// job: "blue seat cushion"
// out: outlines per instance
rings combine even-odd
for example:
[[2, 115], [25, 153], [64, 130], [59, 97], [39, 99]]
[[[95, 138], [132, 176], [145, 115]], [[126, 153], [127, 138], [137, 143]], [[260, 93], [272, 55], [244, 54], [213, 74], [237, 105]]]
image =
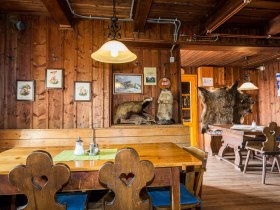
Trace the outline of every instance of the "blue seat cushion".
[[[169, 187], [157, 187], [155, 188], [148, 188], [148, 194], [150, 195], [152, 202], [153, 207], [171, 206], [171, 192]], [[201, 201], [186, 189], [184, 185], [181, 182], [180, 187], [180, 203], [181, 205], [188, 204], [194, 204], [201, 203]]]
[[87, 193], [79, 192], [73, 192], [69, 193], [62, 193], [56, 194], [56, 199], [58, 203], [62, 204], [66, 204], [67, 208], [67, 210], [84, 210], [86, 205], [87, 197]]

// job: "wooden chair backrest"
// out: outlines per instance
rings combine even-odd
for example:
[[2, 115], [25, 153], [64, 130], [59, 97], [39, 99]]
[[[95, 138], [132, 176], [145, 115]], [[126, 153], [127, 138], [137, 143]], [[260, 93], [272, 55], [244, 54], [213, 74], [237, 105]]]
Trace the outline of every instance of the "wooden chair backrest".
[[278, 127], [276, 122], [270, 122], [267, 128], [266, 126], [263, 131], [263, 132], [266, 137], [266, 141], [264, 143], [263, 141], [263, 146], [261, 150], [264, 151], [271, 151], [271, 152], [275, 151], [279, 151], [278, 144], [279, 146], [279, 142], [276, 141], [277, 137], [280, 136], [280, 127]]
[[17, 187], [21, 192], [27, 196], [28, 202], [27, 206], [23, 209], [28, 210], [36, 210], [34, 209], [43, 210], [65, 210], [67, 206], [56, 203], [55, 199], [55, 195], [58, 190], [62, 188], [65, 183], [67, 183], [70, 177], [70, 170], [68, 166], [63, 164], [59, 164], [53, 165], [53, 161], [51, 155], [45, 151], [38, 151], [33, 152], [28, 156], [26, 161], [26, 165], [20, 165], [11, 170], [9, 174], [9, 182], [13, 185]]
[[105, 163], [101, 168], [99, 172], [99, 178], [100, 182], [106, 185], [110, 189], [114, 192], [115, 196], [112, 202], [105, 202], [104, 209], [125, 210], [133, 209], [134, 210], [144, 210], [150, 208], [150, 199], [143, 200], [140, 196], [140, 191], [153, 179], [154, 175], [154, 168], [153, 164], [149, 161], [145, 160], [140, 161], [138, 154], [134, 149], [130, 148], [121, 149], [116, 155], [115, 163], [109, 162]]
[[193, 167], [187, 167], [186, 171], [185, 184], [186, 188], [196, 196], [197, 196], [200, 194], [202, 185], [203, 175], [206, 170], [207, 159], [208, 157], [208, 153], [198, 148], [191, 146], [189, 147], [183, 147], [184, 151], [185, 150], [198, 159], [202, 161], [202, 163], [201, 167], [197, 168], [192, 166]]

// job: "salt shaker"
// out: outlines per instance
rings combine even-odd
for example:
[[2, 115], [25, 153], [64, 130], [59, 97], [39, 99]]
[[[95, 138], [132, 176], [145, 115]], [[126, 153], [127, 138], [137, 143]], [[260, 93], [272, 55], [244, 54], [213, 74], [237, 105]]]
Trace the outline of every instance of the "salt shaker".
[[98, 144], [92, 143], [90, 145], [89, 155], [97, 155], [99, 152]]
[[84, 153], [83, 142], [80, 137], [81, 136], [79, 136], [76, 142], [75, 150], [74, 151], [74, 155], [83, 155]]
[[253, 121], [251, 126], [253, 130], [254, 129], [257, 127], [257, 126], [255, 121]]

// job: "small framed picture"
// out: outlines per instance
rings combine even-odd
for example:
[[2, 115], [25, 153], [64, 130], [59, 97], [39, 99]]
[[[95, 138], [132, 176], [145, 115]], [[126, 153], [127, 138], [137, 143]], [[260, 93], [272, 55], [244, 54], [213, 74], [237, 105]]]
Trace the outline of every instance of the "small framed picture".
[[114, 83], [113, 85], [114, 89], [113, 93], [116, 94], [124, 94], [131, 93], [133, 94], [142, 93], [143, 89], [142, 80], [142, 75], [140, 74], [121, 74], [115, 73], [114, 76], [114, 80], [113, 78]]
[[46, 84], [46, 88], [48, 89], [63, 88], [63, 69], [46, 69], [46, 76], [45, 80]]
[[91, 101], [92, 94], [91, 91], [91, 82], [75, 81], [74, 82], [74, 100], [77, 101]]
[[157, 68], [155, 67], [144, 67], [144, 85], [157, 85]]
[[17, 81], [17, 87], [16, 100], [27, 101], [34, 101], [34, 94], [35, 84], [34, 80], [29, 80], [27, 81]]

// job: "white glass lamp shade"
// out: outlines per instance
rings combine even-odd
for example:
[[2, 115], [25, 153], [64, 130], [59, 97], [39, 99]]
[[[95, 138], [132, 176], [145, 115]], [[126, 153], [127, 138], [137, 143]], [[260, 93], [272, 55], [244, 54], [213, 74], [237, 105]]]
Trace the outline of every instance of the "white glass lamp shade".
[[252, 83], [250, 82], [246, 82], [242, 84], [238, 89], [239, 90], [256, 90], [259, 88]]
[[90, 55], [95, 60], [106, 63], [125, 63], [134, 61], [137, 57], [134, 53], [133, 53], [121, 42], [115, 40], [111, 40], [103, 44], [100, 48], [100, 49]]

